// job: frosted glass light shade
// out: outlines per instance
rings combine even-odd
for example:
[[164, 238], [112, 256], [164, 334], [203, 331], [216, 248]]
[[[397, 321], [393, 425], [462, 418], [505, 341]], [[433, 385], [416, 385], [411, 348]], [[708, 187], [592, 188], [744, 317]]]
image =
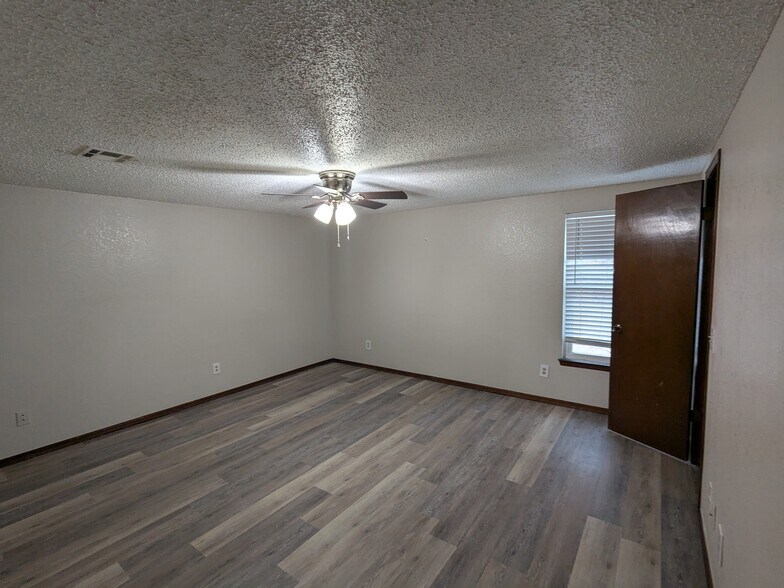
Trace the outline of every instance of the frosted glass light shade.
[[353, 221], [356, 217], [356, 214], [349, 202], [344, 201], [338, 204], [335, 214], [335, 221], [337, 225], [347, 225]]
[[316, 219], [325, 224], [329, 224], [332, 217], [333, 212], [333, 208], [331, 204], [324, 203], [315, 210], [314, 216]]

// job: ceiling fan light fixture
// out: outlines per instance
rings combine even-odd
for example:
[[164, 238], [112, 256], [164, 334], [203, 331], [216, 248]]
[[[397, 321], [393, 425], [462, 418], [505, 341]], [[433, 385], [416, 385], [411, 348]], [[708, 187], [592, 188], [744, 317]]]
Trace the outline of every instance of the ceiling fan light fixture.
[[[333, 206], [328, 203], [324, 203], [315, 210], [314, 217], [321, 222], [325, 224], [329, 224], [331, 220], [333, 213]], [[337, 220], [337, 213], [336, 215], [336, 222]]]
[[335, 213], [335, 221], [337, 225], [349, 225], [356, 217], [356, 213], [351, 205], [348, 201], [343, 201], [338, 204]]

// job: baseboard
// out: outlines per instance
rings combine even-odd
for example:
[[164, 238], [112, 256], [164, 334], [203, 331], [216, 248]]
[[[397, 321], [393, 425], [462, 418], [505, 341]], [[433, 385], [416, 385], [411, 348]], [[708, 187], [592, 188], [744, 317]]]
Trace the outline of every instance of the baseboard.
[[313, 368], [332, 362], [332, 358], [320, 361], [234, 388], [164, 409], [110, 426], [61, 441], [6, 458], [0, 459], [0, 468], [66, 447], [73, 445], [120, 430], [155, 419], [224, 397]]
[[707, 582], [709, 588], [713, 588], [714, 584], [713, 583], [712, 573], [710, 559], [708, 553], [707, 543], [705, 534], [704, 523], [701, 509], [698, 509], [698, 513], [700, 520], [701, 543], [702, 547], [704, 566], [706, 574]]
[[444, 384], [462, 387], [490, 393], [509, 396], [549, 404], [602, 414], [608, 414], [608, 409], [600, 407], [519, 392], [477, 384], [444, 378], [367, 364], [335, 358], [334, 362], [386, 372], [404, 376], [428, 380]]
[[0, 468], [120, 430], [168, 415], [267, 383], [316, 367], [332, 362], [382, 371], [399, 375], [418, 378], [461, 387], [555, 405], [607, 415], [607, 409], [599, 407], [534, 395], [477, 384], [367, 364], [340, 359], [333, 358], [324, 360], [224, 391], [164, 409], [110, 426], [12, 456], [0, 460]]

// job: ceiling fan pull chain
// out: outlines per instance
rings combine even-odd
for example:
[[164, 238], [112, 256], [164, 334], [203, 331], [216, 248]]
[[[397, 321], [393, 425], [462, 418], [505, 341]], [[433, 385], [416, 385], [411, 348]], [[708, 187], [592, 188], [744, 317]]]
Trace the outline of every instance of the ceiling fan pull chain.
[[349, 241], [350, 241], [350, 224], [348, 224], [347, 226], [346, 224], [346, 229], [347, 233], [346, 240]]
[[340, 238], [340, 225], [337, 225], [336, 223], [337, 233], [337, 247], [339, 248], [341, 247]]

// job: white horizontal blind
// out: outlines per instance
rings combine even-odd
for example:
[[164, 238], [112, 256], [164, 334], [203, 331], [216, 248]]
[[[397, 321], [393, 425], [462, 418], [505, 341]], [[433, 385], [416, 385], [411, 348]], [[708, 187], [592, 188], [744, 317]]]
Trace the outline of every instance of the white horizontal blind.
[[594, 212], [568, 214], [566, 218], [565, 235], [563, 332], [565, 352], [574, 344], [590, 345], [609, 349], [611, 341], [612, 299], [614, 258], [614, 234], [615, 216], [614, 211], [598, 211]]

